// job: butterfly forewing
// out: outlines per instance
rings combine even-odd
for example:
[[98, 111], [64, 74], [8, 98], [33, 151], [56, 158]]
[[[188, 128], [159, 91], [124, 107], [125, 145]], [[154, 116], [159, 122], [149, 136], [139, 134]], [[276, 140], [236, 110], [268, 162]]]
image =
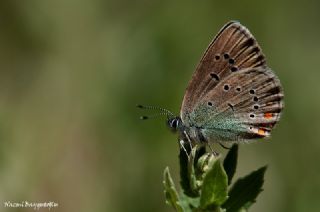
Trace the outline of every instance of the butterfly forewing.
[[273, 126], [279, 119], [283, 104], [282, 100], [283, 96], [280, 82], [273, 72], [267, 67], [265, 58], [259, 46], [251, 33], [243, 26], [237, 22], [231, 22], [224, 26], [209, 46], [196, 69], [188, 86], [183, 101], [181, 111], [181, 116], [182, 120], [186, 126], [195, 126], [203, 130], [203, 133], [207, 140], [241, 140], [268, 136]]
[[237, 22], [230, 22], [224, 26], [208, 47], [194, 73], [186, 91], [182, 105], [183, 111], [181, 115], [184, 119], [184, 112], [190, 112], [198, 102], [198, 99], [211, 90], [218, 84], [221, 79], [243, 68], [262, 66], [265, 65], [265, 59], [260, 48], [251, 33], [243, 26]]

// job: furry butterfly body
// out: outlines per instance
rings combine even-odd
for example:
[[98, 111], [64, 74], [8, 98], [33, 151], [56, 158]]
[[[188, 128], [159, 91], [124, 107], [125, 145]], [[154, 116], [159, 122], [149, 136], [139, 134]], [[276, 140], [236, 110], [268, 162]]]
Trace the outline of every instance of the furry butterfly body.
[[219, 142], [232, 142], [249, 141], [253, 139], [262, 138], [270, 136], [271, 131], [280, 118], [280, 115], [283, 108], [283, 94], [282, 87], [278, 78], [266, 64], [266, 60], [259, 45], [249, 30], [238, 22], [229, 22], [220, 31], [207, 48], [189, 83], [184, 96], [180, 113], [180, 117], [170, 117], [168, 120], [169, 127], [180, 133], [180, 141], [196, 143]]

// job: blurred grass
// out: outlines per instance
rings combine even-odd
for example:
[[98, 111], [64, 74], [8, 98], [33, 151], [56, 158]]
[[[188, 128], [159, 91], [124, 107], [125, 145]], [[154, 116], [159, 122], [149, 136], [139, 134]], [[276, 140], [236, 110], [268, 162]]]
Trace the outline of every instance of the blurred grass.
[[[162, 183], [162, 170], [168, 164], [177, 177], [178, 169], [176, 136], [167, 131], [162, 119], [145, 122], [138, 121], [140, 113], [134, 106], [138, 103], [163, 106], [178, 113], [184, 91], [194, 69], [207, 45], [223, 24], [230, 20], [239, 20], [255, 35], [267, 56], [269, 66], [279, 75], [285, 90], [285, 100], [286, 106], [283, 117], [271, 140], [240, 146], [238, 177], [259, 166], [269, 164], [264, 191], [251, 211], [320, 211], [320, 205], [317, 199], [320, 194], [320, 169], [315, 162], [319, 160], [319, 127], [320, 111], [318, 58], [320, 54], [318, 21], [320, 17], [318, 1], [270, 1], [258, 2], [250, 0], [240, 1], [128, 1], [48, 1], [32, 0], [27, 2], [3, 0], [0, 4], [0, 171], [0, 201], [54, 201], [59, 203], [59, 211], [171, 211], [164, 203]], [[15, 211], [11, 208], [1, 208], [1, 211]], [[24, 209], [16, 211], [34, 211]]]

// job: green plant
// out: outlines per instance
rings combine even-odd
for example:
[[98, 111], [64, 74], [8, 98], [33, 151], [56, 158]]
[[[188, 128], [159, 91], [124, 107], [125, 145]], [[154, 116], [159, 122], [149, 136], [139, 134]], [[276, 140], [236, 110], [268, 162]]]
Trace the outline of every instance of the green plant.
[[262, 190], [264, 179], [264, 174], [267, 167], [265, 166], [257, 170], [252, 172], [244, 177], [239, 179], [231, 185], [232, 179], [236, 171], [238, 152], [238, 145], [234, 144], [226, 156], [222, 165], [220, 156], [215, 156], [214, 154], [206, 152], [205, 147], [195, 147], [192, 149], [187, 149], [189, 157], [184, 150], [180, 150], [179, 161], [180, 159], [180, 181], [182, 192], [178, 193], [170, 174], [168, 166], [164, 171], [164, 180], [165, 196], [167, 204], [171, 205], [176, 211], [183, 212], [195, 211], [196, 212], [208, 211], [219, 212], [234, 212], [239, 211], [244, 212], [248, 210], [250, 206], [254, 203], [258, 195]]

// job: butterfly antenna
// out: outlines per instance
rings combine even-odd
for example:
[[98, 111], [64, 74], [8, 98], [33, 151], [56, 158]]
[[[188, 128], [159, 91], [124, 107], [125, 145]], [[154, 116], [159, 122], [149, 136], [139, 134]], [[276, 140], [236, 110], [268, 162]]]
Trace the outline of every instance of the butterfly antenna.
[[140, 116], [140, 118], [141, 120], [152, 119], [160, 116], [167, 115], [166, 113], [157, 113], [159, 114], [155, 114], [150, 116]]
[[[160, 107], [154, 106], [152, 106], [140, 105], [139, 104], [137, 105], [136, 106], [141, 109], [152, 110], [156, 110], [161, 111], [161, 113], [151, 116], [152, 117], [156, 117], [161, 115], [172, 116], [170, 117], [175, 117], [175, 115], [170, 111], [166, 109]], [[150, 117], [145, 116], [143, 116], [139, 118], [143, 119], [147, 119]]]

